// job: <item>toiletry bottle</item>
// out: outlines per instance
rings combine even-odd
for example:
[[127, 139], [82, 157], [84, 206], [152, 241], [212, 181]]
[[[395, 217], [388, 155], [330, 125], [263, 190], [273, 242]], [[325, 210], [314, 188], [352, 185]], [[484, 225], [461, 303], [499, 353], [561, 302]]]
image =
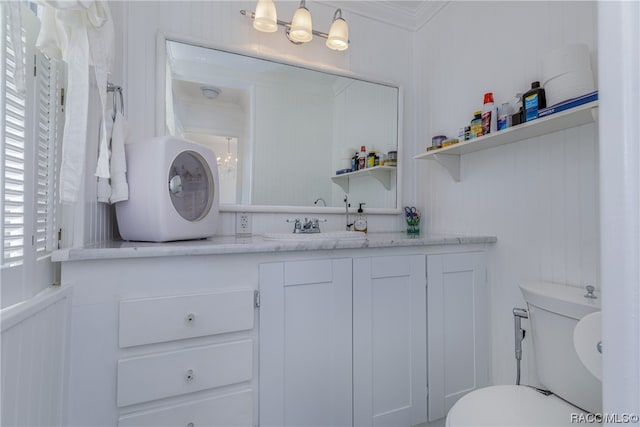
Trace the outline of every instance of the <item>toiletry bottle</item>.
[[358, 162], [358, 152], [356, 151], [351, 159], [351, 171], [353, 172], [357, 170]]
[[357, 231], [363, 232], [367, 233], [367, 220], [366, 215], [364, 215], [362, 207], [365, 203], [360, 203], [357, 211], [357, 215], [354, 222], [354, 230]]
[[497, 110], [495, 104], [494, 105], [493, 93], [489, 92], [484, 94], [484, 99], [482, 115], [482, 134], [485, 135], [496, 132], [497, 130]]
[[360, 151], [358, 157], [358, 170], [365, 169], [366, 167], [366, 161], [367, 155], [366, 148], [363, 144], [363, 146], [361, 146]]
[[506, 129], [511, 127], [511, 118], [513, 111], [510, 103], [506, 102], [499, 107], [498, 113], [498, 120], [497, 124], [498, 128], [498, 131]]
[[546, 107], [546, 98], [544, 89], [540, 87], [540, 83], [537, 81], [531, 82], [531, 89], [523, 95], [523, 101], [524, 121], [527, 122], [538, 118], [538, 110]]
[[522, 94], [518, 93], [509, 101], [513, 112], [511, 116], [511, 127], [516, 126], [523, 123], [523, 109]]
[[474, 117], [471, 121], [470, 126], [470, 139], [473, 139], [482, 136], [483, 132], [482, 125], [482, 112], [479, 110], [474, 112]]
[[368, 153], [367, 160], [367, 168], [370, 168], [375, 166], [375, 150], [371, 149], [370, 149]]

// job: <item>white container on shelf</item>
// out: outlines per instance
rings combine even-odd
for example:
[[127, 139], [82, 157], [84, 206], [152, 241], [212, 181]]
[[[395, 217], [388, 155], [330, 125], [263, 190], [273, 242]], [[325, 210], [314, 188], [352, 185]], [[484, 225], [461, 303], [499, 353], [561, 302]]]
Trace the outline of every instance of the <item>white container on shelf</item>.
[[590, 68], [572, 71], [555, 77], [543, 83], [546, 95], [547, 106], [552, 106], [563, 101], [589, 93], [595, 90], [593, 75]]
[[542, 64], [543, 86], [545, 90], [547, 106], [551, 106], [563, 101], [583, 95], [594, 91], [595, 89], [593, 74], [591, 67], [591, 58], [588, 46], [584, 44], [571, 44], [556, 49], [550, 52], [544, 59]]

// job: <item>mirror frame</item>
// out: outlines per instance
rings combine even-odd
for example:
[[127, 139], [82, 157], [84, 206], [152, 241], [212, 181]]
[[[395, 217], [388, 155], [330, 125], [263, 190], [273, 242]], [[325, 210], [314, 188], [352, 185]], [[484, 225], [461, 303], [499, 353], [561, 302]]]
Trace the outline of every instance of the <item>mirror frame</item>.
[[[398, 92], [397, 127], [397, 150], [400, 154], [397, 159], [396, 182], [396, 206], [392, 208], [371, 208], [367, 210], [367, 214], [396, 214], [401, 213], [403, 160], [402, 156], [403, 142], [403, 91], [401, 85], [391, 82], [381, 80], [331, 67], [322, 68], [316, 65], [303, 62], [295, 62], [272, 55], [266, 55], [243, 49], [225, 47], [191, 37], [163, 32], [159, 31], [156, 38], [157, 42], [156, 51], [156, 117], [155, 130], [156, 136], [165, 136], [166, 118], [166, 42], [170, 41], [192, 45], [279, 63], [305, 69], [397, 88]], [[342, 207], [295, 206], [285, 205], [255, 205], [233, 204], [220, 204], [219, 211], [224, 212], [288, 213], [342, 214], [346, 210]]]

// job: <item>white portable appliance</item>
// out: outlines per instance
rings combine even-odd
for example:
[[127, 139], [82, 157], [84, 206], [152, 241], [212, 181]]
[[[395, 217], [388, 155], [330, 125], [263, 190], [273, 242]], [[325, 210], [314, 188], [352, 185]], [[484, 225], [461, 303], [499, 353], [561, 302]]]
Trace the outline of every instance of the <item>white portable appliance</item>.
[[127, 175], [129, 186], [129, 200], [116, 204], [116, 212], [120, 235], [125, 240], [160, 242], [204, 238], [212, 236], [216, 231], [219, 207], [218, 178], [216, 155], [212, 150], [199, 144], [176, 137], [166, 136], [126, 145]]

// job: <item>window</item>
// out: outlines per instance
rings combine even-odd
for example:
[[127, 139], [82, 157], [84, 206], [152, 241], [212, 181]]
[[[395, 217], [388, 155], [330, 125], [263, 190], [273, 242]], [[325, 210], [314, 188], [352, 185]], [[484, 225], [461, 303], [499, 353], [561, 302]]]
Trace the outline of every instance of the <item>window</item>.
[[[57, 188], [58, 154], [63, 124], [63, 94], [62, 81], [64, 76], [62, 63], [48, 58], [34, 47], [39, 27], [39, 21], [32, 10], [22, 5], [22, 56], [17, 52], [12, 42], [10, 11], [5, 1], [2, 6], [2, 23], [0, 30], [2, 57], [1, 71], [3, 83], [0, 88], [0, 106], [2, 121], [0, 128], [0, 138], [2, 142], [0, 153], [1, 183], [0, 188], [2, 204], [0, 225], [2, 242], [0, 256], [0, 263], [2, 270], [2, 308], [28, 298], [53, 282], [53, 270], [49, 257], [50, 252], [57, 248]], [[25, 91], [18, 90], [18, 62], [21, 56], [26, 66]]]

